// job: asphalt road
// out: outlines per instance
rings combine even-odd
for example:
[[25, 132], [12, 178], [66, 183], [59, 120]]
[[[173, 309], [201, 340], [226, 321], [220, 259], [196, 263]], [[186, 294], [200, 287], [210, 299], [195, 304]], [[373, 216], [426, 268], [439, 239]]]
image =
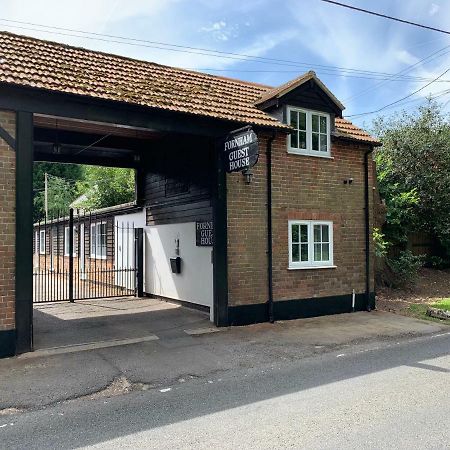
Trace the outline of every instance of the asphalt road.
[[74, 400], [43, 409], [10, 416], [0, 416], [0, 447], [5, 449], [64, 448], [202, 448], [290, 448], [425, 449], [450, 449], [450, 332], [437, 335], [381, 344], [377, 347], [332, 353], [299, 360], [219, 373], [215, 377], [186, 380], [175, 385], [108, 398]]

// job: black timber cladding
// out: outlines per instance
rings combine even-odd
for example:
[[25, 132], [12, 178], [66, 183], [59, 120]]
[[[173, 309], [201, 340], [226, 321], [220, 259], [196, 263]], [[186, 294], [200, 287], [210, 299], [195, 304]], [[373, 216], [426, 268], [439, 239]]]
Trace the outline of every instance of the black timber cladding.
[[213, 156], [209, 141], [205, 139], [180, 136], [176, 138], [166, 139], [156, 148], [152, 150], [145, 160], [144, 179], [144, 204], [146, 208], [146, 225], [152, 225], [189, 222], [200, 220], [212, 220], [212, 204]]
[[286, 124], [286, 108], [288, 105], [315, 111], [325, 112], [330, 114], [330, 119], [331, 130], [335, 129], [335, 116], [341, 117], [342, 113], [336, 105], [331, 100], [323, 90], [312, 80], [311, 80], [297, 87], [280, 98], [271, 100], [260, 106], [264, 109], [271, 115]]

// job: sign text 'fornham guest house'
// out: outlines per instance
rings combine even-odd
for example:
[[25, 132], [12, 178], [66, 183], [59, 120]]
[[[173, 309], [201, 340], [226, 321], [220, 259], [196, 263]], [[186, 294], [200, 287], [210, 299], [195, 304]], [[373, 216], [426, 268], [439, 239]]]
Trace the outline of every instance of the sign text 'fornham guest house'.
[[228, 173], [240, 171], [247, 169], [255, 165], [258, 160], [259, 153], [258, 150], [258, 139], [251, 127], [247, 127], [231, 132], [226, 138], [224, 142], [224, 163], [225, 169]]

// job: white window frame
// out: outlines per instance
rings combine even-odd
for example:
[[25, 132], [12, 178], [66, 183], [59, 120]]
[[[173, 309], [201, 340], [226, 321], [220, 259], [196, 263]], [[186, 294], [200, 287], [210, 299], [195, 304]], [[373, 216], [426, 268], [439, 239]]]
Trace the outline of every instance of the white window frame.
[[38, 231], [35, 231], [35, 254], [38, 255], [39, 253], [39, 235]]
[[[288, 106], [286, 111], [287, 117], [287, 124], [290, 125], [291, 121], [290, 119], [291, 115], [291, 111], [306, 113], [306, 149], [291, 147], [291, 135], [288, 135], [287, 140], [287, 149], [288, 153], [327, 158], [331, 158], [331, 118], [329, 114], [324, 112]], [[313, 150], [312, 147], [312, 115], [317, 115], [326, 117], [327, 125], [326, 129], [327, 143], [327, 151]], [[319, 136], [319, 147], [320, 145], [320, 134]]]
[[[92, 223], [90, 227], [90, 257], [96, 259], [107, 259], [107, 225], [106, 221], [99, 222]], [[105, 252], [103, 256], [101, 253], [101, 246], [99, 249], [99, 242], [97, 237], [99, 236], [98, 229], [101, 225], [105, 225]], [[95, 241], [93, 238], [94, 233], [92, 232], [95, 227]], [[95, 243], [95, 249], [93, 252], [93, 240]]]
[[[336, 267], [333, 262], [334, 261], [333, 250], [333, 221], [311, 220], [288, 220], [288, 235], [289, 257], [289, 269], [309, 269], [332, 268]], [[307, 225], [308, 229], [308, 261], [293, 261], [292, 256], [292, 225]], [[327, 225], [329, 234], [329, 261], [314, 261], [314, 225]]]
[[46, 253], [46, 233], [45, 229], [39, 231], [39, 254], [41, 255], [45, 255]]
[[[69, 256], [69, 226], [65, 226], [64, 231], [64, 256]], [[77, 245], [76, 247], [77, 231], [76, 226], [73, 226], [73, 255], [72, 255], [74, 258], [77, 254]]]

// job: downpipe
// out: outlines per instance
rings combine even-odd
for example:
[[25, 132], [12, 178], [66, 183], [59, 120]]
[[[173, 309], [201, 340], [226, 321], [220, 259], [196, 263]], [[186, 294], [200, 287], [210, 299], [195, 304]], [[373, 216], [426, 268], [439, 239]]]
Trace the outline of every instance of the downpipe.
[[370, 212], [369, 208], [370, 204], [369, 199], [369, 155], [371, 155], [374, 149], [373, 150], [373, 145], [369, 150], [365, 152], [364, 157], [364, 194], [365, 208], [364, 206], [365, 214], [365, 287], [366, 307], [367, 311], [371, 312], [370, 291], [370, 241], [371, 237], [370, 228]]
[[268, 257], [268, 317], [270, 323], [274, 323], [275, 319], [274, 317], [273, 284], [273, 271], [272, 267], [273, 263], [273, 242], [272, 219], [272, 144], [276, 136], [274, 132], [271, 137], [268, 138], [266, 152], [267, 189], [267, 235]]

